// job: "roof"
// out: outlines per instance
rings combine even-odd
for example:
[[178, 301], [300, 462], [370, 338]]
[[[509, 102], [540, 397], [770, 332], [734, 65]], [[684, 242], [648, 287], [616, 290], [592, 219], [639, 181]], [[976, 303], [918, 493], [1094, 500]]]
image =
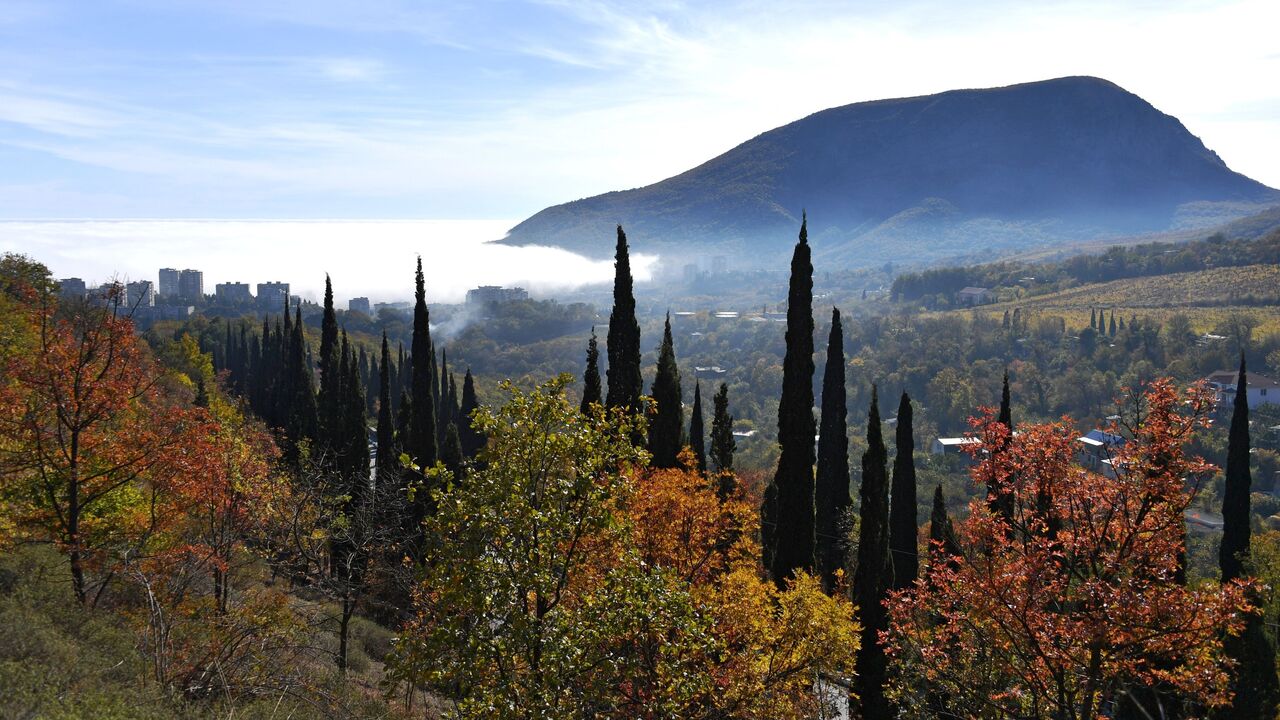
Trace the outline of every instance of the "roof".
[[[1203, 378], [1207, 382], [1234, 388], [1238, 377], [1238, 371], [1232, 370], [1218, 370]], [[1247, 373], [1246, 377], [1247, 385], [1250, 389], [1280, 389], [1280, 383], [1268, 377], [1254, 373]]]
[[966, 287], [959, 291], [960, 294], [978, 294], [991, 292], [988, 288], [980, 287]]
[[1126, 442], [1122, 436], [1099, 429], [1093, 429], [1079, 440], [1090, 444], [1103, 445], [1122, 445]]
[[978, 443], [980, 440], [974, 437], [961, 437], [943, 438], [939, 437], [934, 441], [944, 446], [955, 446]]

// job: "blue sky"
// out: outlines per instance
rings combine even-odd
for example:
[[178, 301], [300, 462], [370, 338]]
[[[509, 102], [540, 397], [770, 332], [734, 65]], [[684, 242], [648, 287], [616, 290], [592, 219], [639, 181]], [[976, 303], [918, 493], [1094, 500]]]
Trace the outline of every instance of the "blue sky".
[[1111, 79], [1179, 118], [1235, 169], [1280, 188], [1280, 50], [1274, 39], [1280, 8], [1275, 0], [1231, 2], [767, 2], [681, 3], [347, 0], [0, 0], [0, 218], [410, 218], [519, 219], [553, 203], [653, 182], [691, 167], [761, 132], [823, 108], [857, 101], [1089, 73]]

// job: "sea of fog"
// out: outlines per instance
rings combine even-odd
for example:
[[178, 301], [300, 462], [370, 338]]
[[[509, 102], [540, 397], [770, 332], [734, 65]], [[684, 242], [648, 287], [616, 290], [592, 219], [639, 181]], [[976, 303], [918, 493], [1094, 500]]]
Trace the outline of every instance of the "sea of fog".
[[[516, 222], [508, 220], [82, 220], [74, 221], [0, 221], [0, 251], [23, 253], [47, 265], [56, 278], [79, 277], [95, 284], [114, 278], [157, 281], [159, 267], [203, 270], [205, 293], [213, 294], [216, 283], [237, 281], [251, 284], [275, 280], [291, 283], [294, 292], [315, 301], [322, 295], [325, 273], [331, 276], [339, 308], [351, 297], [366, 296], [375, 302], [412, 299], [415, 257], [422, 255], [429, 302], [459, 302], [468, 289], [481, 285], [522, 286], [537, 296], [613, 280], [613, 261], [594, 261], [561, 249], [542, 247], [511, 247], [488, 242], [503, 236]], [[648, 280], [657, 257], [632, 256], [632, 267], [637, 280]]]

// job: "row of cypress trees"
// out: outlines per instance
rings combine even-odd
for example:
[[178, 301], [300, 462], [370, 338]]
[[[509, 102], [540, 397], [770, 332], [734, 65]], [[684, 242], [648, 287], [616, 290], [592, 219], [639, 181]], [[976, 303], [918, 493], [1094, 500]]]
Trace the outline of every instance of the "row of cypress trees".
[[[680, 451], [687, 446], [693, 451], [699, 472], [713, 471], [721, 475], [722, 482], [730, 482], [736, 445], [732, 433], [733, 419], [728, 410], [728, 387], [722, 382], [714, 398], [709, 457], [707, 447], [700, 384], [695, 384], [694, 400], [686, 433], [679, 367], [676, 360], [669, 312], [666, 319], [650, 396], [656, 406], [645, 440], [652, 456], [652, 467], [677, 468]], [[580, 410], [586, 414], [595, 403], [633, 413], [642, 411], [643, 381], [641, 375], [640, 329], [635, 314], [634, 284], [630, 267], [628, 242], [623, 228], [619, 224], [617, 231], [613, 301], [607, 338], [607, 389], [601, 388], [598, 342], [594, 327], [588, 342]], [[722, 495], [731, 491], [729, 487], [721, 487]]]
[[[761, 538], [766, 570], [781, 588], [799, 571], [818, 575], [826, 592], [843, 592], [840, 580], [850, 562], [847, 539], [852, 523], [851, 473], [849, 463], [843, 326], [839, 310], [833, 307], [822, 386], [819, 421], [814, 422], [813, 364], [812, 263], [804, 217], [791, 262], [782, 391], [778, 411], [779, 462], [772, 482], [766, 487], [761, 508]], [[867, 718], [892, 717], [892, 710], [884, 692], [887, 659], [879, 642], [879, 633], [887, 628], [888, 618], [883, 603], [889, 590], [904, 588], [914, 583], [919, 572], [916, 512], [917, 500], [911, 401], [905, 391], [900, 398], [895, 437], [897, 452], [890, 477], [877, 391], [873, 388], [866, 426], [867, 450], [862, 454], [859, 490], [857, 556], [850, 590], [858, 608], [862, 634], [855, 688], [858, 699], [855, 711]], [[935, 494], [931, 534], [954, 545], [940, 486]]]

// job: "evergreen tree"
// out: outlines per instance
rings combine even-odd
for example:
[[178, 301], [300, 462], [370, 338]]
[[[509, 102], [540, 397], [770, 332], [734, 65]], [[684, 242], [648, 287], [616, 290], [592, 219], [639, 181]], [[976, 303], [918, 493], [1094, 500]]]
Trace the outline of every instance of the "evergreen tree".
[[583, 376], [584, 386], [580, 409], [585, 415], [588, 411], [592, 403], [602, 403], [602, 393], [598, 362], [599, 355], [598, 350], [597, 337], [593, 325], [588, 345], [586, 359], [586, 369]]
[[[989, 480], [987, 486], [989, 508], [993, 513], [1004, 517], [1006, 521], [1011, 522], [1013, 517], [1013, 495], [1004, 488], [996, 486]], [[1003, 376], [1000, 407], [998, 421], [1011, 431], [1006, 445], [1011, 441], [1013, 428], [1011, 412], [1011, 401], [1007, 370]]]
[[889, 718], [893, 716], [884, 692], [886, 681], [887, 659], [878, 634], [888, 628], [887, 612], [883, 604], [889, 587], [888, 534], [888, 500], [887, 453], [883, 439], [877, 392], [873, 386], [867, 426], [867, 448], [862, 457], [862, 479], [860, 489], [860, 520], [857, 562], [852, 586], [862, 631], [857, 661], [858, 674], [855, 683], [862, 718]]
[[318, 429], [317, 409], [313, 378], [310, 366], [306, 359], [306, 350], [300, 306], [296, 311], [296, 321], [289, 325], [288, 352], [285, 367], [287, 376], [284, 385], [282, 416], [287, 418], [286, 431], [288, 437], [285, 454], [285, 460], [296, 467], [302, 458], [301, 447], [303, 443], [312, 443], [317, 439]]
[[1243, 576], [1243, 562], [1248, 552], [1251, 538], [1250, 517], [1250, 494], [1251, 490], [1249, 416], [1245, 359], [1242, 352], [1229, 433], [1225, 473], [1225, 484], [1222, 508], [1224, 526], [1219, 551], [1219, 561], [1222, 583], [1228, 582]]
[[611, 408], [616, 407], [624, 408], [631, 412], [639, 412], [642, 383], [640, 364], [640, 332], [635, 313], [635, 304], [627, 241], [623, 230], [620, 224], [617, 228], [617, 242], [615, 256], [614, 304], [611, 312], [607, 340], [607, 352], [608, 360], [606, 405]]
[[384, 478], [392, 478], [399, 468], [398, 453], [394, 439], [394, 418], [391, 400], [390, 357], [388, 340], [384, 329], [382, 340], [379, 386], [378, 418], [376, 435], [377, 441], [377, 458], [378, 482], [382, 483]]
[[814, 437], [816, 433], [812, 379], [814, 372], [813, 356], [812, 269], [805, 218], [802, 224], [792, 259], [788, 300], [786, 346], [783, 368], [783, 384], [778, 412], [780, 456], [774, 479], [767, 488], [761, 510], [761, 530], [764, 559], [773, 580], [780, 588], [798, 570], [812, 571], [814, 567], [815, 518], [814, 509]]
[[469, 367], [464, 377], [460, 408], [461, 424], [459, 431], [460, 441], [464, 457], [469, 458], [474, 458], [484, 444], [484, 437], [472, 427], [472, 414], [479, 406], [472, 375]]
[[1116, 321], [1115, 312], [1113, 308], [1110, 315], [1110, 321], [1108, 329], [1108, 335], [1111, 337], [1115, 337], [1117, 333], [1117, 325]]
[[648, 427], [649, 449], [652, 455], [651, 466], [661, 468], [672, 468], [678, 466], [678, 456], [684, 445], [684, 420], [679, 373], [675, 358], [669, 317], [668, 313], [664, 328], [651, 394], [657, 406], [656, 413]]
[[933, 500], [929, 532], [931, 558], [935, 557], [932, 553], [941, 552], [943, 557], [957, 557], [961, 553], [955, 538], [954, 530], [946, 508], [942, 487], [939, 483], [935, 489]]
[[463, 463], [464, 457], [457, 425], [451, 422], [446, 429], [444, 442], [441, 447], [441, 462], [453, 475], [455, 482], [461, 482], [463, 478]]
[[896, 454], [893, 467], [891, 502], [889, 518], [889, 550], [892, 572], [889, 587], [895, 590], [902, 590], [912, 585], [918, 576], [919, 563], [916, 515], [917, 502], [916, 475], [914, 462], [913, 409], [908, 394], [904, 391], [899, 404], [895, 437], [896, 445]]
[[829, 593], [835, 590], [836, 571], [845, 566], [845, 518], [852, 504], [848, 455], [847, 412], [842, 322], [839, 310], [833, 308], [822, 390], [820, 424], [815, 485], [815, 550], [817, 570], [825, 590]]
[[423, 467], [433, 466], [438, 456], [438, 448], [436, 440], [435, 381], [433, 373], [434, 357], [429, 325], [429, 314], [425, 300], [425, 287], [421, 256], [417, 261], [413, 331], [410, 362], [412, 366], [411, 391], [412, 413], [410, 417], [408, 437], [403, 448], [417, 464]]
[[727, 384], [722, 383], [713, 399], [713, 415], [710, 439], [710, 461], [713, 471], [719, 474], [720, 484], [718, 488], [720, 498], [725, 499], [733, 493], [734, 453], [736, 449], [736, 442], [732, 433], [733, 418], [728, 411], [728, 389]]
[[1097, 326], [1097, 322], [1096, 311], [1093, 307], [1091, 309], [1090, 327], [1096, 330]]
[[449, 372], [447, 362], [447, 348], [442, 347], [440, 355], [441, 359], [437, 373], [432, 376], [437, 378], [439, 384], [436, 394], [436, 422], [438, 447], [442, 448], [447, 427], [453, 420], [449, 395]]
[[319, 361], [319, 392], [317, 402], [319, 428], [318, 447], [318, 459], [322, 468], [331, 471], [335, 468], [337, 452], [342, 442], [342, 409], [340, 390], [343, 379], [339, 366], [341, 361], [338, 337], [339, 332], [334, 308], [332, 287], [330, 277], [326, 274]]
[[697, 468], [700, 473], [705, 473], [707, 468], [704, 424], [702, 404], [700, 393], [700, 383], [695, 378], [695, 393], [689, 428], [689, 444], [695, 456], [697, 463]]

